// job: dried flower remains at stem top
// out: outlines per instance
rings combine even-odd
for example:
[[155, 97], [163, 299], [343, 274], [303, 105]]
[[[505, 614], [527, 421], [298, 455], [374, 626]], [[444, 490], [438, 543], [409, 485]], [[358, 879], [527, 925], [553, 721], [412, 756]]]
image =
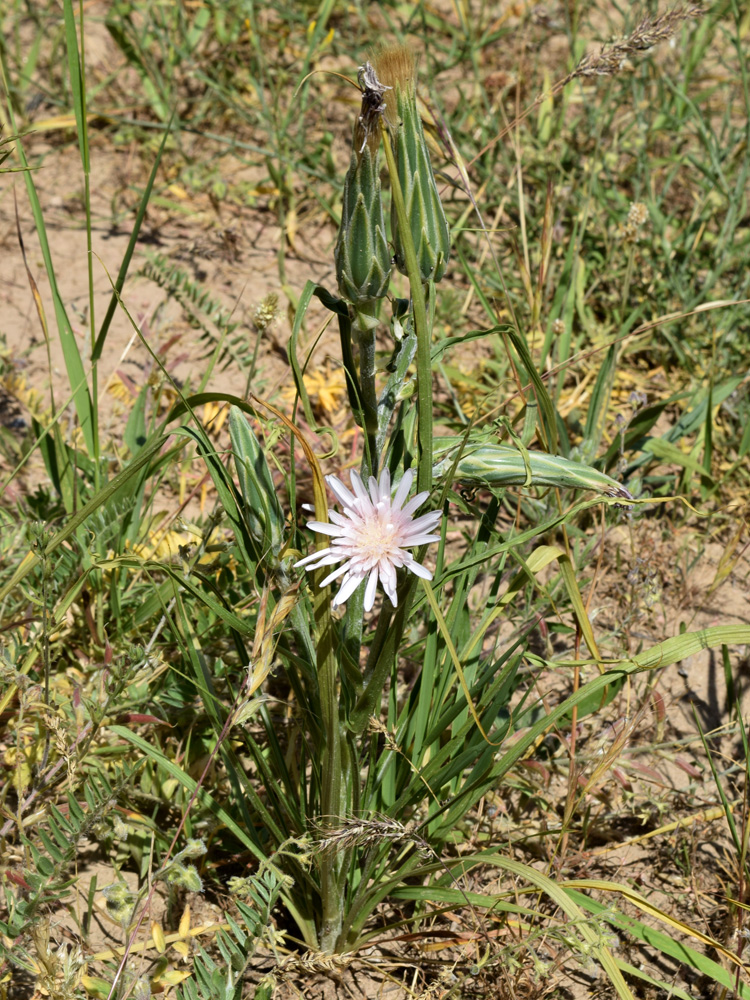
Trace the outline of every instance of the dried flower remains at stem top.
[[350, 164], [344, 182], [341, 222], [334, 255], [338, 287], [342, 298], [354, 306], [360, 323], [366, 328], [374, 323], [371, 317], [377, 307], [377, 301], [387, 294], [392, 266], [382, 205], [379, 171], [379, 146], [381, 135], [379, 119], [385, 109], [384, 94], [388, 88], [380, 84], [370, 63], [365, 63], [359, 70], [359, 80], [363, 95], [360, 115], [354, 125]]
[[386, 86], [384, 97], [386, 108], [386, 117], [393, 127], [397, 127], [399, 116], [397, 93], [416, 95], [416, 63], [412, 51], [404, 45], [381, 48], [374, 56], [374, 68], [381, 86]]
[[[386, 119], [392, 131], [399, 182], [422, 282], [438, 281], [444, 276], [450, 253], [450, 232], [435, 181], [416, 98], [416, 67], [412, 52], [403, 45], [380, 50], [373, 59], [377, 79], [388, 88], [385, 93]], [[396, 265], [402, 273], [407, 274], [405, 249], [395, 198], [392, 202], [392, 230]]]
[[362, 142], [359, 150], [360, 154], [364, 151], [365, 145], [369, 144], [372, 154], [376, 150], [380, 140], [380, 118], [387, 108], [386, 93], [393, 88], [384, 85], [380, 82], [370, 61], [358, 68], [358, 81], [362, 90], [362, 98], [361, 111], [358, 121], [362, 135]]

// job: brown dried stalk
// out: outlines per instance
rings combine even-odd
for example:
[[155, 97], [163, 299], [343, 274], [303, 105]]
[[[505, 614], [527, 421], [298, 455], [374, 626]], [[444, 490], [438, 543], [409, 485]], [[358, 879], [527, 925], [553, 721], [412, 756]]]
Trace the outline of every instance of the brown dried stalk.
[[510, 122], [470, 160], [462, 166], [464, 171], [528, 117], [546, 100], [559, 94], [568, 83], [577, 78], [583, 79], [615, 74], [628, 66], [628, 57], [651, 48], [659, 42], [669, 39], [676, 31], [680, 24], [690, 19], [705, 16], [706, 8], [703, 3], [679, 4], [654, 17], [644, 17], [629, 36], [604, 45], [597, 53], [584, 56], [572, 72], [554, 84], [551, 89], [541, 94], [518, 116]]

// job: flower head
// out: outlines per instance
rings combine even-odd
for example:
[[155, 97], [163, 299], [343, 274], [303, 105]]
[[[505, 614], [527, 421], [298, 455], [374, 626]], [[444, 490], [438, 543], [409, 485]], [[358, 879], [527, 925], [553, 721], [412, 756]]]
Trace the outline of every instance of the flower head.
[[[359, 77], [363, 92], [361, 113], [354, 126], [351, 159], [344, 183], [340, 229], [334, 253], [337, 281], [341, 296], [355, 307], [372, 305], [387, 294], [392, 269], [391, 254], [388, 244], [381, 197], [378, 154], [380, 134], [379, 116], [385, 108], [383, 96], [387, 88], [380, 84], [371, 65], [367, 62], [360, 70]], [[367, 327], [366, 310], [361, 318]]]
[[[405, 45], [382, 49], [375, 57], [375, 70], [384, 90], [382, 100], [386, 107], [386, 119], [391, 125], [400, 184], [422, 281], [440, 281], [445, 273], [451, 247], [450, 231], [441, 202], [429, 156], [416, 96], [416, 67], [413, 54]], [[391, 201], [395, 266], [403, 273], [407, 273], [404, 247], [395, 202]]]
[[353, 493], [335, 476], [325, 477], [332, 491], [343, 507], [343, 514], [329, 509], [330, 523], [310, 521], [307, 526], [317, 532], [329, 535], [333, 540], [331, 545], [300, 560], [295, 565], [312, 569], [344, 562], [321, 582], [322, 587], [343, 576], [341, 586], [332, 603], [335, 608], [343, 604], [366, 578], [364, 608], [367, 612], [373, 607], [378, 579], [393, 606], [397, 605], [396, 570], [402, 566], [423, 579], [432, 580], [432, 573], [415, 560], [406, 549], [438, 541], [440, 536], [431, 533], [438, 525], [442, 516], [439, 510], [414, 518], [413, 514], [429, 495], [425, 490], [406, 502], [415, 474], [410, 468], [403, 476], [392, 497], [390, 473], [385, 469], [378, 480], [369, 478], [369, 493], [357, 472], [350, 473]]

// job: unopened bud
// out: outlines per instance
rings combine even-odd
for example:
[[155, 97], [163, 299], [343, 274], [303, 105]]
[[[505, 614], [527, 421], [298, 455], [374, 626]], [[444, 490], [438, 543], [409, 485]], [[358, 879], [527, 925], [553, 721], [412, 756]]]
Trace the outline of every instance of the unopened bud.
[[[387, 118], [393, 129], [394, 143], [398, 175], [422, 281], [438, 281], [444, 276], [450, 253], [450, 232], [435, 181], [416, 99], [415, 67], [412, 55], [404, 46], [379, 52], [376, 61], [376, 69], [381, 82], [390, 88], [385, 96]], [[399, 230], [395, 209], [393, 205], [392, 218], [396, 266], [403, 273], [407, 273], [402, 234]]]
[[354, 128], [351, 159], [344, 183], [341, 224], [334, 255], [339, 292], [344, 299], [356, 306], [382, 298], [387, 294], [392, 264], [386, 234], [382, 204], [378, 162], [380, 134], [379, 116], [384, 108], [383, 95], [385, 88], [381, 87], [369, 63], [360, 69], [360, 82], [363, 88], [362, 112]]

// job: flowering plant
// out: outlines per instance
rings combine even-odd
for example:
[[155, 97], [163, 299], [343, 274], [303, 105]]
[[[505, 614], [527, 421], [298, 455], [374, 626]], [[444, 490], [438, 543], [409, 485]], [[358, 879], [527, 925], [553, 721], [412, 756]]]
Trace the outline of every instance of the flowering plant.
[[[229, 421], [246, 514], [237, 516], [237, 536], [274, 565], [265, 570], [289, 587], [271, 614], [270, 631], [288, 618], [292, 637], [279, 643], [304, 740], [283, 752], [275, 728], [269, 727], [270, 758], [258, 750], [257, 765], [267, 777], [267, 802], [253, 798], [287, 870], [282, 895], [308, 944], [327, 953], [354, 948], [384, 893], [431, 876], [430, 857], [448, 844], [465, 814], [551, 723], [554, 715], [527, 728], [508, 753], [492, 754], [511, 727], [507, 706], [517, 686], [522, 640], [498, 650], [487, 638], [502, 603], [471, 630], [466, 605], [482, 560], [448, 576], [444, 570], [446, 522], [443, 512], [453, 479], [497, 491], [508, 486], [587, 487], [609, 496], [626, 495], [610, 477], [558, 456], [528, 450], [513, 434], [514, 448], [477, 433], [433, 441], [433, 352], [430, 302], [450, 260], [450, 234], [436, 186], [418, 110], [413, 59], [399, 49], [361, 67], [362, 109], [354, 130], [335, 260], [339, 298], [309, 281], [300, 297], [290, 350], [297, 391], [309, 426], [315, 423], [296, 352], [299, 329], [314, 294], [336, 315], [352, 415], [365, 432], [360, 471], [352, 470], [349, 485], [324, 472], [303, 433], [287, 416], [266, 404], [291, 431], [313, 472], [314, 516], [306, 525], [321, 538], [317, 548], [290, 564], [281, 543], [285, 523], [262, 450], [237, 410]], [[396, 264], [408, 279], [409, 299], [395, 299], [389, 324], [395, 349], [379, 386], [375, 339], [392, 275], [384, 241], [389, 217]], [[248, 690], [256, 692], [270, 672], [273, 655], [263, 637], [256, 639]], [[420, 672], [411, 692], [405, 697], [398, 672], [407, 640]], [[381, 146], [390, 177], [391, 213], [383, 211], [379, 178]], [[544, 563], [533, 557], [526, 567], [531, 574], [565, 553], [546, 545]], [[428, 546], [437, 543], [434, 570], [425, 564]], [[416, 374], [416, 394], [407, 390], [412, 366]], [[524, 710], [517, 710], [512, 726], [524, 726]], [[600, 682], [594, 695], [599, 705], [607, 684]], [[328, 507], [326, 482], [339, 507]], [[482, 526], [474, 545], [486, 548]], [[317, 851], [302, 847], [312, 835]], [[293, 569], [308, 571], [295, 583]]]
[[[363, 108], [355, 125], [335, 259], [339, 298], [309, 281], [299, 298], [290, 351], [296, 387], [309, 427], [316, 425], [296, 347], [302, 321], [314, 295], [334, 314], [340, 328], [341, 356], [353, 418], [364, 430], [360, 470], [350, 472], [350, 485], [325, 473], [304, 434], [285, 414], [264, 403], [291, 432], [312, 472], [314, 501], [307, 527], [321, 538], [309, 554], [305, 532], [284, 543], [287, 527], [262, 449], [237, 408], [229, 423], [243, 506], [235, 505], [236, 534], [267, 580], [286, 588], [256, 628], [247, 692], [258, 692], [278, 658], [286, 670], [290, 709], [275, 718], [263, 708], [267, 748], [249, 739], [249, 753], [266, 784], [263, 796], [248, 784], [248, 804], [266, 831], [252, 845], [268, 865], [270, 840], [281, 896], [309, 947], [326, 953], [352, 951], [367, 938], [367, 921], [392, 889], [402, 899], [421, 900], [422, 882], [449, 879], [434, 886], [439, 897], [462, 871], [489, 860], [486, 852], [451, 854], [467, 814], [556, 723], [596, 710], [614, 694], [628, 670], [600, 674], [541, 718], [532, 718], [523, 694], [510, 709], [520, 678], [524, 637], [501, 646], [494, 624], [522, 587], [553, 561], [565, 565], [566, 549], [547, 543], [519, 559], [523, 568], [500, 598], [497, 593], [508, 552], [526, 539], [560, 525], [586, 505], [632, 500], [626, 489], [608, 475], [553, 452], [561, 423], [519, 330], [509, 326], [502, 330], [538, 395], [542, 452], [529, 449], [508, 421], [433, 440], [433, 365], [436, 358], [432, 326], [436, 282], [449, 274], [450, 237], [420, 121], [413, 62], [407, 53], [383, 53], [359, 69]], [[599, 494], [507, 540], [493, 527], [503, 489], [587, 489]], [[494, 494], [463, 561], [445, 566], [448, 500], [475, 516], [476, 509], [450, 487], [456, 479]], [[618, 976], [604, 945], [588, 931], [582, 914], [545, 875], [493, 853], [491, 863], [515, 872], [555, 899], [581, 928], [582, 945]], [[393, 299], [390, 321], [380, 317], [393, 276], [385, 248], [387, 218], [397, 267], [408, 279], [408, 299]], [[393, 354], [379, 375], [375, 339], [383, 326], [391, 329]], [[475, 584], [490, 566], [490, 596], [474, 621]], [[391, 212], [383, 211], [379, 172], [381, 148], [390, 178]], [[585, 611], [578, 622], [592, 658], [600, 657]], [[574, 608], [584, 608], [573, 574], [562, 572]], [[415, 666], [416, 678], [406, 687], [401, 670], [406, 655]], [[499, 426], [513, 443], [497, 441]], [[338, 505], [329, 508], [326, 482]]]
[[[146, 187], [109, 307], [96, 331], [94, 271], [89, 267], [89, 367], [59, 295], [40, 202], [21, 134], [13, 136], [51, 289], [69, 384], [68, 404], [50, 383], [51, 409], [33, 407], [35, 444], [2, 439], [13, 480], [37, 450], [50, 481], [0, 513], [11, 530], [3, 550], [0, 714], [10, 717], [13, 740], [4, 739], [1, 838], [10, 848], [0, 924], [0, 983], [33, 971], [42, 995], [146, 996], [176, 987], [176, 1000], [233, 1000], [250, 988], [257, 1000], [270, 1000], [279, 976], [336, 972], [378, 941], [417, 941], [422, 920], [452, 952], [422, 996], [524, 992], [523, 964], [546, 976], [543, 949], [600, 963], [621, 1000], [633, 1000], [623, 972], [667, 993], [688, 994], [612, 956], [605, 921], [745, 997], [742, 955], [662, 913], [629, 886], [578, 877], [590, 834], [611, 827], [593, 802], [611, 773], [632, 793], [614, 764], [652, 704], [660, 755], [666, 710], [655, 680], [646, 684], [647, 701], [588, 753], [584, 720], [618, 694], [627, 713], [637, 694], [629, 675], [668, 666], [714, 646], [722, 649], [728, 691], [734, 687], [728, 647], [750, 643], [749, 627], [712, 625], [619, 660], [616, 646], [631, 617], [597, 628], [609, 644], [603, 659], [589, 617], [607, 538], [575, 516], [594, 505], [621, 507], [637, 502], [607, 469], [664, 497], [668, 477], [645, 470], [675, 460], [684, 484], [699, 474], [704, 501], [727, 486], [728, 474], [714, 481], [716, 406], [737, 396], [744, 369], [720, 383], [714, 355], [709, 384], [661, 439], [653, 427], [677, 407], [676, 395], [637, 410], [601, 454], [624, 338], [713, 309], [725, 309], [730, 330], [741, 293], [632, 328], [645, 301], [629, 305], [643, 246], [638, 242], [658, 195], [628, 168], [626, 188], [636, 200], [616, 231], [627, 250], [622, 295], [612, 295], [617, 268], [603, 280], [582, 257], [597, 183], [581, 185], [581, 212], [550, 176], [545, 201], [523, 175], [530, 162], [521, 146], [487, 165], [484, 201], [506, 205], [504, 168], [513, 163], [522, 248], [516, 276], [486, 273], [466, 222], [472, 208], [488, 238], [470, 181], [480, 155], [464, 162], [439, 109], [421, 103], [409, 51], [380, 51], [358, 69], [361, 102], [342, 190], [333, 264], [337, 293], [309, 282], [299, 295], [281, 278], [295, 312], [288, 355], [307, 425], [251, 395], [260, 340], [275, 319], [278, 296], [268, 295], [255, 311], [256, 351], [248, 351], [223, 308], [187, 274], [157, 254], [146, 269], [217, 342], [197, 392], [176, 380], [141, 323], [130, 322], [161, 374], [145, 378], [123, 429], [113, 440], [99, 411], [102, 352], [124, 285], [158, 167]], [[93, 834], [111, 848], [116, 872], [129, 856], [141, 876], [138, 888], [120, 877], [102, 889], [107, 911], [126, 936], [125, 948], [89, 957], [109, 971], [112, 954], [121, 956], [112, 983], [85, 974], [81, 948], [51, 948], [50, 928], [66, 906], [76, 858]], [[263, 35], [249, 3], [248, 35], [261, 60], [249, 71], [273, 140], [256, 147], [266, 160], [282, 232], [292, 246], [302, 204], [293, 175], [298, 154], [308, 178], [327, 183], [329, 164], [291, 126], [302, 99], [283, 113], [262, 92], [265, 80], [286, 84], [301, 50], [273, 16], [282, 64], [265, 73]], [[702, 10], [680, 3], [582, 60], [535, 101], [540, 129], [559, 151], [574, 81], [612, 74]], [[186, 907], [171, 947], [193, 970], [171, 968], [161, 923], [136, 944], [158, 882], [174, 892], [201, 892], [205, 881], [220, 882], [234, 900], [226, 922], [201, 944]], [[297, 356], [314, 295], [338, 322], [342, 354], [311, 407], [313, 365]], [[91, 228], [83, 20], [66, 1], [64, 33], [84, 171], [87, 229]], [[467, 406], [451, 350], [481, 337], [494, 344], [492, 422], [479, 399]], [[502, 139], [507, 101], [479, 88], [452, 120], [488, 150]], [[160, 484], [180, 482], [180, 511], [196, 494], [183, 490], [196, 457], [204, 463], [195, 486], [204, 504], [210, 475], [216, 501], [212, 514], [176, 532], [159, 506]], [[337, 442], [355, 441], [349, 479], [327, 475], [308, 437], [350, 424], [348, 412], [328, 421], [340, 390], [363, 434], [348, 425]], [[573, 341], [585, 349], [590, 315], [614, 337], [592, 382], [599, 337], [566, 410]], [[688, 225], [674, 245], [689, 259], [730, 243], [743, 212], [731, 212], [719, 238], [709, 239], [711, 199], [704, 199], [709, 227], [702, 242]], [[205, 389], [210, 375], [225, 356], [250, 366], [242, 398]], [[335, 4], [326, 1], [309, 27], [300, 95], [314, 70]], [[540, 824], [528, 774], [548, 778], [567, 772], [565, 801], [550, 796]], [[435, 299], [459, 260], [471, 291], [460, 311]], [[700, 953], [632, 918], [633, 905], [701, 943]], [[497, 31], [467, 22], [473, 55], [490, 50]], [[295, 516], [312, 477], [314, 544]], [[687, 78], [673, 93], [675, 122], [695, 113]], [[493, 318], [489, 329], [465, 331], [472, 298]], [[699, 288], [731, 279], [732, 257], [726, 253]], [[435, 173], [421, 119], [450, 162]], [[132, 973], [134, 953], [157, 950], [151, 974]], [[94, 880], [76, 920], [84, 937], [93, 913]], [[715, 174], [711, 127], [701, 126], [709, 183]], [[12, 97], [21, 60], [17, 51], [2, 69]], [[544, 866], [519, 861], [530, 842], [547, 850]], [[567, 650], [551, 643], [546, 621], [572, 638]], [[498, 869], [507, 884], [489, 889], [479, 867]], [[738, 425], [745, 411], [723, 407], [722, 429]], [[165, 533], [183, 542], [165, 555], [153, 541]], [[218, 439], [228, 402], [231, 452]], [[314, 194], [333, 218], [339, 208], [327, 191]], [[268, 971], [259, 980], [251, 963], [260, 946]], [[741, 890], [746, 838], [735, 837]], [[29, 270], [46, 346], [50, 332]], [[737, 965], [735, 972], [707, 957], [705, 946]], [[489, 248], [504, 237], [500, 207]], [[721, 17], [694, 42], [702, 52]], [[437, 374], [449, 390], [432, 406]], [[495, 308], [492, 290], [503, 286], [506, 309]], [[452, 249], [450, 213], [464, 245]], [[727, 175], [748, 167], [733, 153]], [[289, 4], [279, 17], [305, 22]], [[573, 489], [599, 495], [570, 503]], [[560, 162], [576, 163], [577, 140]], [[585, 425], [573, 415], [588, 397]], [[586, 895], [605, 889], [609, 906]], [[446, 215], [440, 189], [455, 199]], [[696, 445], [674, 446], [699, 430]]]
[[329, 509], [330, 522], [309, 521], [307, 526], [315, 531], [333, 537], [333, 544], [308, 556], [294, 564], [314, 569], [347, 560], [321, 581], [319, 586], [324, 587], [343, 575], [341, 586], [332, 603], [333, 608], [343, 605], [362, 582], [367, 580], [364, 598], [364, 611], [372, 611], [378, 580], [393, 606], [397, 607], [396, 570], [403, 567], [422, 579], [432, 580], [432, 573], [418, 562], [407, 549], [439, 541], [439, 535], [429, 533], [440, 523], [441, 511], [432, 512], [415, 519], [412, 515], [429, 496], [427, 490], [406, 501], [415, 474], [410, 468], [404, 474], [392, 498], [390, 473], [385, 469], [378, 481], [370, 476], [368, 493], [359, 475], [352, 471], [351, 482], [354, 494], [335, 476], [325, 477], [331, 489], [344, 508], [343, 514]]

